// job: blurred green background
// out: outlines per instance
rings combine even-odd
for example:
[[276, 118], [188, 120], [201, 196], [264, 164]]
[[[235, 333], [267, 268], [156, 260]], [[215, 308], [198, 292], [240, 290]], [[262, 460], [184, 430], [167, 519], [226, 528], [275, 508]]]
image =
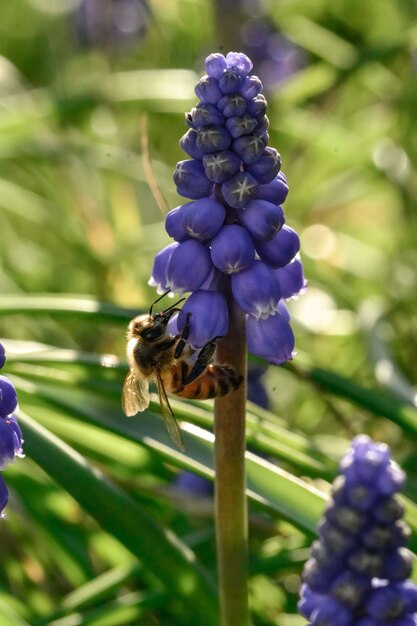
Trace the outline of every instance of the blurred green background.
[[[5, 371], [18, 385], [21, 409], [75, 448], [95, 468], [100, 468], [132, 505], [124, 514], [133, 522], [138, 510], [156, 520], [162, 536], [169, 527], [193, 549], [204, 567], [215, 576], [211, 497], [190, 497], [172, 487], [180, 470], [188, 468], [211, 478], [210, 406], [175, 402], [177, 417], [191, 423], [186, 456], [174, 451], [163, 433], [155, 403], [144, 417], [127, 423], [117, 407], [124, 373], [124, 327], [134, 312], [149, 306], [155, 292], [147, 285], [154, 253], [169, 242], [163, 227], [164, 208], [180, 205], [171, 177], [176, 162], [184, 157], [177, 143], [184, 131], [184, 113], [195, 104], [194, 85], [203, 72], [205, 56], [214, 51], [242, 50], [251, 55], [269, 101], [270, 143], [281, 152], [290, 190], [285, 206], [288, 223], [299, 231], [309, 292], [291, 304], [298, 356], [287, 368], [269, 367], [263, 377], [271, 412], [250, 407], [249, 442], [257, 457], [248, 471], [256, 495], [266, 498], [267, 506], [251, 509], [251, 600], [256, 626], [295, 626], [305, 623], [295, 614], [300, 571], [323, 500], [313, 498], [307, 487], [313, 482], [324, 493], [350, 437], [361, 430], [389, 443], [408, 472], [409, 523], [415, 514], [417, 412], [416, 408], [417, 163], [417, 27], [415, 2], [379, 0], [302, 1], [116, 0], [16, 0], [2, 4], [0, 27], [0, 330], [10, 357]], [[191, 606], [186, 612], [180, 588], [173, 590], [159, 570], [163, 566], [130, 537], [131, 528], [120, 528], [115, 510], [106, 514], [110, 494], [101, 499], [66, 449], [58, 455], [59, 441], [22, 419], [28, 458], [7, 470], [5, 477], [12, 490], [7, 521], [1, 524], [0, 613], [2, 624], [100, 625], [205, 624]], [[306, 492], [290, 501], [291, 475], [303, 476]], [[159, 540], [136, 519], [137, 532], [145, 543]], [[276, 467], [291, 472], [277, 478]]]

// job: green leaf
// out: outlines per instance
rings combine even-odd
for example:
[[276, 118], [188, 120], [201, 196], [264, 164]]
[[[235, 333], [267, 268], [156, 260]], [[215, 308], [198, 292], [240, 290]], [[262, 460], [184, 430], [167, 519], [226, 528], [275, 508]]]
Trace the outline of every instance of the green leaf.
[[[159, 527], [143, 508], [123, 491], [104, 477], [97, 469], [91, 467], [84, 458], [57, 437], [35, 422], [27, 414], [21, 414], [21, 422], [25, 435], [25, 452], [45, 471], [77, 500], [81, 507], [98, 522], [103, 529], [115, 537], [153, 572], [175, 596], [181, 599], [200, 621], [204, 619], [209, 624], [215, 626], [217, 617], [217, 604], [215, 590], [212, 583], [197, 561], [192, 551], [178, 539], [171, 530]], [[158, 554], [157, 563], [154, 557]]]

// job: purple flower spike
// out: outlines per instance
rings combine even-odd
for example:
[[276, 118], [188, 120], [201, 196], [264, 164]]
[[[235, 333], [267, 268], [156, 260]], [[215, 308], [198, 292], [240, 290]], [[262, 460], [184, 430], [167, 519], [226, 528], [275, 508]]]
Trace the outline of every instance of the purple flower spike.
[[246, 77], [248, 73], [252, 70], [253, 64], [251, 60], [243, 53], [229, 52], [226, 56], [227, 67], [236, 70], [241, 77]]
[[166, 273], [169, 260], [173, 251], [177, 248], [179, 244], [175, 242], [170, 244], [164, 248], [155, 256], [153, 268], [150, 280], [148, 282], [149, 285], [157, 288], [157, 293], [161, 294], [169, 290]]
[[7, 487], [2, 476], [0, 475], [0, 519], [6, 516], [3, 512], [8, 502], [8, 492]]
[[211, 239], [220, 231], [225, 219], [226, 211], [223, 205], [211, 198], [203, 198], [182, 206], [184, 210], [183, 215], [182, 224], [187, 236], [204, 241]]
[[216, 153], [208, 154], [203, 157], [203, 164], [206, 175], [208, 179], [216, 183], [222, 183], [240, 170], [240, 160], [232, 151], [223, 151]]
[[274, 314], [278, 309], [278, 304], [281, 296], [280, 291], [279, 284], [272, 269], [260, 261], [255, 261], [253, 265], [248, 269], [232, 275], [231, 285], [234, 298], [244, 312], [249, 314], [257, 319], [264, 318]]
[[[410, 574], [412, 561], [411, 553], [404, 548], [410, 534], [405, 522], [399, 520], [404, 512], [394, 492], [399, 492], [401, 480], [388, 497], [380, 487], [385, 484], [384, 476], [403, 474], [397, 465], [391, 460], [389, 448], [383, 444], [374, 443], [366, 435], [359, 435], [352, 442], [351, 447], [340, 463], [341, 475], [334, 481], [332, 500], [325, 513], [325, 520], [320, 524], [319, 541], [314, 542], [310, 559], [305, 566], [299, 608], [303, 615], [314, 624], [323, 617], [322, 608], [336, 600], [345, 609], [351, 611], [350, 626], [402, 626], [408, 624], [416, 624], [417, 598], [417, 588], [410, 580], [406, 580]], [[369, 506], [363, 507], [364, 499], [368, 501]], [[320, 583], [330, 579], [327, 586]], [[339, 616], [334, 623], [340, 624]]]
[[206, 58], [205, 63], [206, 69], [208, 76], [213, 77], [217, 79], [221, 77], [227, 68], [227, 64], [226, 59], [222, 54], [218, 53], [212, 53]]
[[20, 457], [24, 457], [22, 446], [23, 440], [21, 431], [18, 425], [15, 415], [11, 415], [6, 418], [0, 418], [0, 470], [4, 470], [8, 465], [9, 463], [13, 462], [16, 456]]
[[253, 265], [255, 258], [255, 252], [253, 242], [250, 236], [243, 227], [236, 225], [225, 225], [211, 243], [211, 257], [214, 265], [222, 272], [228, 274], [232, 274], [243, 271]]
[[297, 296], [304, 293], [307, 288], [307, 281], [305, 280], [302, 263], [300, 259], [295, 258], [294, 261], [279, 269], [275, 270], [275, 274], [279, 280], [282, 298], [286, 299]]
[[232, 208], [244, 208], [254, 197], [258, 183], [249, 173], [239, 172], [237, 174], [223, 183], [221, 190], [226, 201]]
[[257, 319], [252, 316], [248, 316], [246, 332], [248, 348], [251, 353], [265, 359], [269, 362], [278, 365], [280, 365], [293, 358], [295, 341], [291, 327], [288, 321], [278, 313], [271, 315], [266, 319]]
[[180, 333], [186, 324], [187, 314], [191, 313], [190, 324], [190, 334], [188, 338], [189, 343], [195, 348], [201, 348], [215, 337], [221, 337], [227, 334], [229, 323], [227, 306], [225, 298], [221, 294], [214, 291], [198, 290], [189, 296], [178, 316], [177, 326]]
[[[184, 310], [193, 303], [193, 295], [197, 292], [219, 293], [220, 284], [224, 283], [224, 274], [231, 276], [230, 283], [233, 297], [247, 315], [248, 335], [253, 352], [278, 364], [292, 358], [294, 339], [289, 323], [291, 318], [283, 300], [303, 292], [306, 284], [300, 261], [296, 258], [300, 243], [296, 232], [286, 225], [282, 205], [288, 193], [287, 177], [280, 171], [281, 161], [279, 153], [268, 145], [269, 120], [266, 115], [267, 105], [259, 78], [250, 74], [252, 62], [244, 53], [230, 52], [225, 56], [215, 53], [206, 58], [207, 75], [198, 81], [195, 91], [200, 100], [185, 117], [187, 130], [179, 143], [191, 159], [177, 163], [174, 179], [179, 194], [194, 201], [177, 207], [166, 216], [166, 231], [179, 242], [172, 248], [166, 248], [156, 257], [150, 284], [157, 286], [159, 293], [170, 290], [192, 293]], [[399, 475], [393, 471], [381, 477], [381, 489], [387, 496], [398, 487]], [[317, 574], [311, 568], [310, 577], [321, 590], [332, 582], [332, 576]], [[350, 493], [352, 501], [361, 501], [364, 508], [372, 506], [365, 495], [352, 489]], [[404, 538], [399, 530], [389, 546], [400, 545]], [[177, 334], [177, 318], [171, 317], [170, 328]], [[381, 519], [392, 514], [382, 507], [380, 513]], [[192, 339], [195, 345], [201, 345], [202, 337]], [[369, 545], [378, 540], [370, 536]], [[203, 340], [209, 341], [211, 330]], [[401, 562], [394, 566], [400, 572]]]
[[281, 176], [282, 172], [272, 181], [268, 184], [264, 185], [259, 185], [256, 190], [256, 197], [260, 199], [266, 200], [274, 204], [283, 204], [287, 196], [289, 190], [288, 186]]
[[217, 81], [214, 77], [210, 76], [203, 76], [196, 85], [195, 89], [195, 93], [198, 98], [203, 102], [215, 104], [222, 98], [223, 94], [220, 89]]
[[4, 365], [6, 361], [5, 351], [4, 347], [0, 342], [0, 369], [3, 368]]
[[281, 167], [281, 158], [278, 152], [273, 148], [267, 147], [258, 161], [248, 166], [247, 170], [252, 174], [261, 185], [271, 183], [276, 177]]
[[16, 410], [18, 401], [17, 396], [16, 390], [14, 386], [9, 379], [4, 376], [0, 375], [0, 418], [4, 418], [10, 415]]
[[277, 233], [273, 239], [268, 242], [257, 242], [255, 246], [261, 260], [275, 268], [285, 267], [295, 256], [298, 252], [300, 247], [300, 243], [298, 235], [293, 229], [286, 225], [284, 225], [282, 229]]
[[213, 183], [207, 179], [201, 162], [193, 160], [178, 161], [173, 177], [175, 185], [176, 184], [178, 194], [191, 199], [196, 199], [209, 196], [212, 190]]
[[188, 239], [177, 246], [173, 251], [169, 259], [166, 272], [167, 283], [170, 290], [180, 293], [190, 292], [195, 291], [200, 288], [209, 275], [213, 267], [208, 248], [194, 239]]
[[264, 200], [253, 200], [248, 204], [246, 209], [240, 211], [238, 217], [240, 222], [250, 233], [255, 238], [264, 241], [270, 241], [283, 226], [285, 222], [285, 218], [283, 210], [281, 206], [276, 206]]

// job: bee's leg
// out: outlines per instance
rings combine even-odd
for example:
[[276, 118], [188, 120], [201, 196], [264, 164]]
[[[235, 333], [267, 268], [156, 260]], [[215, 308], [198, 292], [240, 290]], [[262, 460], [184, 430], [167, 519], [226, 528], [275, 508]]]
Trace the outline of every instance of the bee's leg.
[[186, 386], [192, 382], [201, 374], [202, 374], [207, 367], [211, 363], [216, 347], [216, 338], [215, 338], [209, 342], [201, 349], [193, 366], [191, 370], [183, 382]]
[[176, 337], [172, 337], [154, 346], [153, 349], [157, 352], [161, 352], [165, 351], [169, 349], [174, 345], [177, 340], [177, 338]]
[[183, 352], [186, 345], [186, 341], [189, 336], [191, 328], [190, 324], [191, 312], [188, 312], [186, 318], [186, 322], [184, 327], [179, 337], [179, 341], [178, 342], [175, 351], [174, 356], [177, 360]]

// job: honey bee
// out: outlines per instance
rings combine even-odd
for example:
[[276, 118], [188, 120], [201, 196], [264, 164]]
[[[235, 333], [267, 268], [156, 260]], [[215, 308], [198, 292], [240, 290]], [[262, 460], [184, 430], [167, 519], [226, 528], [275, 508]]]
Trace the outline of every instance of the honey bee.
[[130, 369], [124, 382], [122, 396], [122, 407], [125, 414], [130, 417], [146, 409], [150, 403], [149, 382], [155, 379], [164, 422], [169, 434], [176, 445], [184, 451], [184, 445], [179, 428], [168, 399], [167, 392], [185, 398], [206, 399], [224, 395], [237, 389], [244, 378], [237, 374], [233, 368], [227, 365], [211, 365], [216, 345], [216, 338], [207, 343], [198, 353], [194, 362], [191, 358], [195, 351], [187, 342], [191, 327], [191, 313], [187, 314], [186, 323], [181, 333], [174, 336], [168, 334], [167, 325], [172, 315], [179, 310], [178, 306], [183, 300], [154, 315], [153, 307], [166, 293], [152, 304], [148, 314], [140, 315], [130, 321], [127, 331], [127, 356]]

